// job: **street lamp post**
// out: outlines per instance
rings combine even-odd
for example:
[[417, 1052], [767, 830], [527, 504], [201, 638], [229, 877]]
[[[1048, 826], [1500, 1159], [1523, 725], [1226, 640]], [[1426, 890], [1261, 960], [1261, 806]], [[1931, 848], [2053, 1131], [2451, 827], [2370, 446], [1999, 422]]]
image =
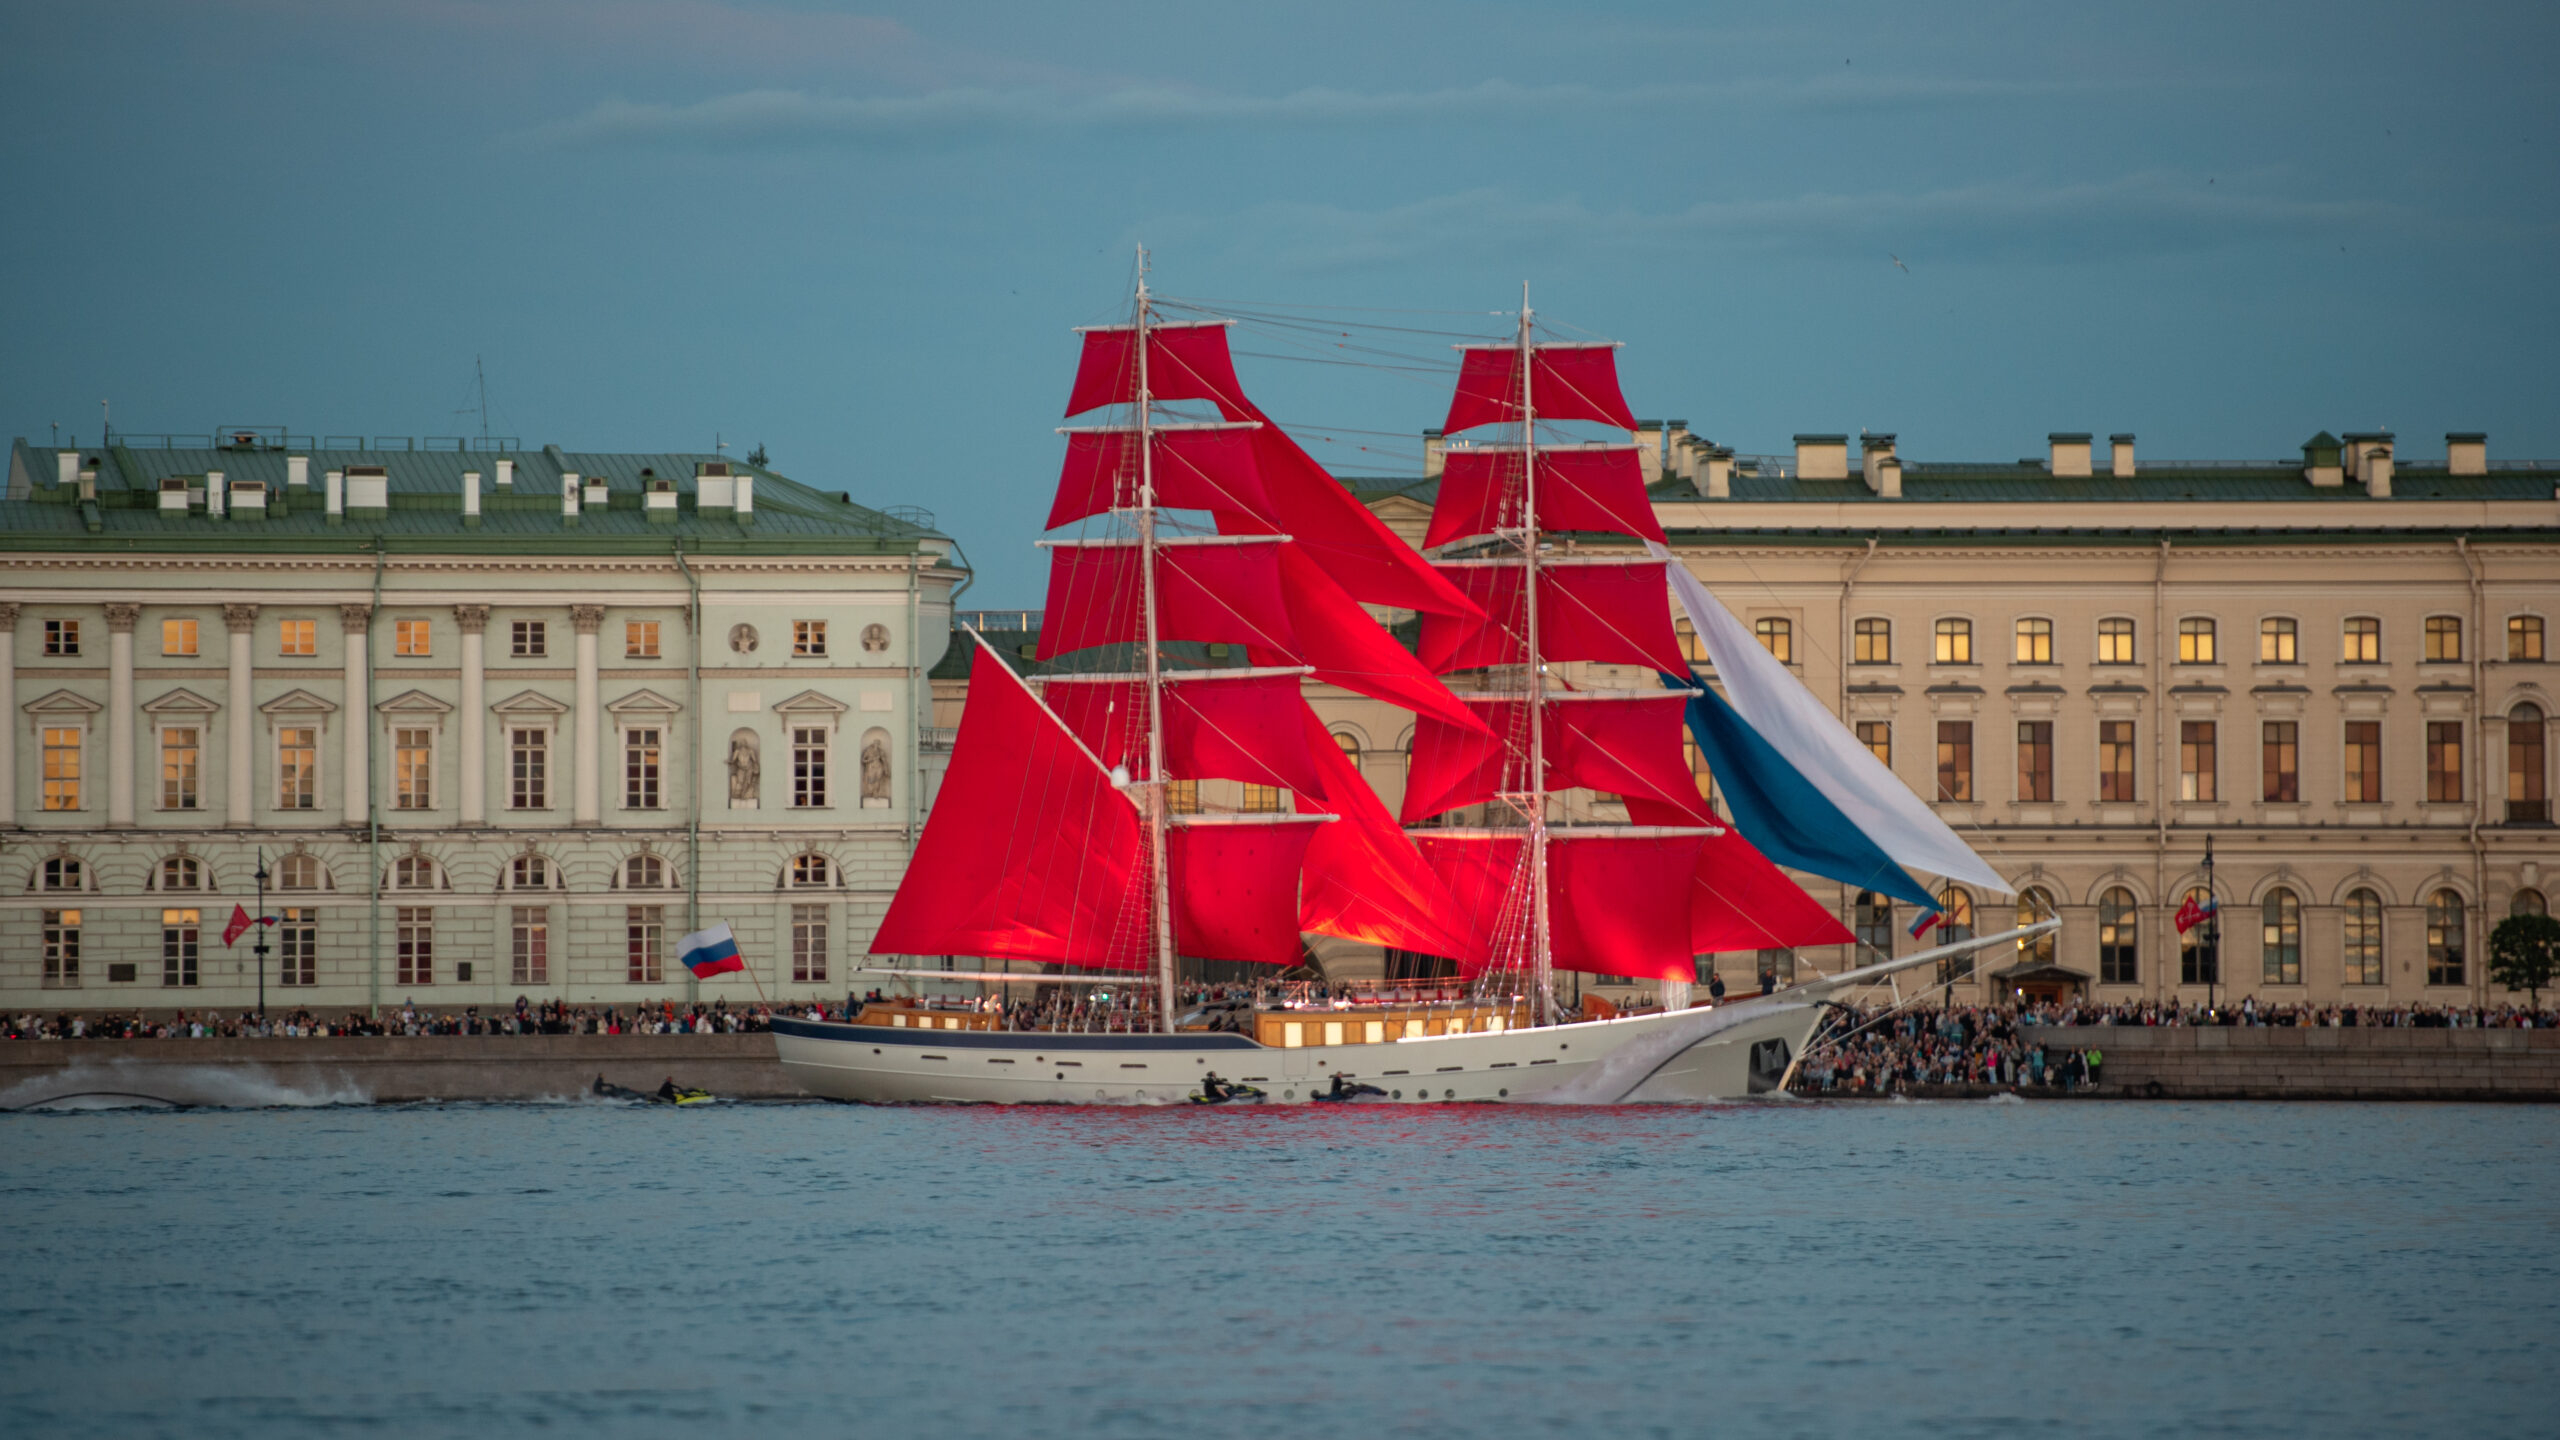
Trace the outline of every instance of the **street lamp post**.
[[265, 1020], [265, 970], [268, 947], [265, 900], [267, 886], [270, 876], [264, 862], [262, 848], [257, 851], [257, 866], [255, 877], [258, 889], [258, 913], [253, 928], [255, 932], [254, 952], [256, 956], [258, 1001], [257, 1012], [261, 1026]]
[[2218, 929], [2219, 925], [2218, 902], [2213, 881], [2213, 857], [2212, 838], [2209, 833], [2205, 838], [2202, 874], [2205, 903], [2209, 908], [2203, 918], [2205, 930], [2201, 943], [2205, 961], [2208, 986], [2208, 1012], [2214, 1011], [2219, 977]]

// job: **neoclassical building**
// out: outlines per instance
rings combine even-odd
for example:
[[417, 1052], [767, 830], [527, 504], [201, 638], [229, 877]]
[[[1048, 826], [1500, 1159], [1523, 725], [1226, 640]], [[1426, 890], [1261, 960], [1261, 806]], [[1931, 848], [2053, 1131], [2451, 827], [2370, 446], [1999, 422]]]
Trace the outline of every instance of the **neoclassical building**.
[[[256, 931], [226, 947], [221, 934], [236, 905], [257, 913], [258, 868], [267, 869], [269, 1006], [510, 1005], [519, 997], [614, 1002], [687, 994], [674, 942], [694, 926], [730, 922], [766, 995], [838, 995], [902, 868], [948, 748], [922, 678], [942, 654], [962, 569], [928, 515], [883, 512], [726, 457], [330, 439], [249, 431], [58, 450], [14, 443], [0, 518], [0, 866], [0, 1006], [240, 1009], [257, 996]], [[743, 1001], [758, 991], [732, 975], [699, 988]]]

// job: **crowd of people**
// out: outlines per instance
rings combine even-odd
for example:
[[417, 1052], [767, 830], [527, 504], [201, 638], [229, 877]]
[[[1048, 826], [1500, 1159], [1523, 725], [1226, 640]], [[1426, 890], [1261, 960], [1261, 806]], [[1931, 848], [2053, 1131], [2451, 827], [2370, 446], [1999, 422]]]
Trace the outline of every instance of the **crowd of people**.
[[[265, 1014], [178, 1011], [162, 1017], [133, 1012], [93, 1015], [65, 1012], [0, 1016], [0, 1040], [96, 1039], [299, 1038], [361, 1036], [488, 1035], [643, 1035], [747, 1033], [768, 1030], [774, 1011], [766, 1005], [732, 1006], [724, 999], [707, 1005], [666, 1000], [626, 1006], [575, 1006], [563, 1001], [534, 1002], [520, 997], [513, 1007], [484, 1012], [476, 1004], [456, 1011], [427, 1008], [409, 1000], [371, 1015], [354, 1012], [332, 1018], [307, 1009]], [[785, 1014], [841, 1020], [844, 1011], [810, 1005], [787, 1007]]]
[[2020, 1013], [2021, 1023], [2056, 1026], [2260, 1026], [2314, 1028], [2552, 1028], [2560, 1025], [2560, 1014], [2550, 1009], [2509, 1003], [2493, 1006], [2260, 1004], [2254, 996], [2208, 1008], [2191, 1002], [2151, 1001], [2105, 1004], [2077, 1001], [2026, 1006]]

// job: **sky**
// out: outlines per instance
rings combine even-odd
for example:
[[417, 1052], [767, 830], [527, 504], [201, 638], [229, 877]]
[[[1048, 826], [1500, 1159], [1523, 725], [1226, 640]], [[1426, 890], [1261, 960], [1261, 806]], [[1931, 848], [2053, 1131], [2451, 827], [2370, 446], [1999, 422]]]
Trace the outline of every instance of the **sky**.
[[491, 433], [586, 450], [766, 450], [783, 473], [871, 504], [930, 508], [979, 572], [965, 605], [1037, 605], [1044, 566], [1031, 548], [1054, 481], [1077, 326], [1123, 316], [1141, 243], [1162, 293], [1313, 325], [1237, 331], [1247, 388], [1338, 474], [1411, 474], [1447, 403], [1446, 331], [1500, 330], [1523, 285], [1557, 332], [1617, 339], [1630, 404], [1751, 454], [1785, 452], [1795, 432], [1893, 431], [1911, 461], [2037, 455], [2048, 431], [2136, 432], [2148, 457], [2283, 457], [2316, 430], [2393, 428], [2408, 459], [2440, 454], [2445, 430], [2487, 430], [2493, 456], [2559, 457], [2560, 88], [2549, 83], [2560, 12], [2550, 5], [1437, 3], [822, 4], [703, 0], [0, 0], [0, 174], [19, 198], [0, 245], [11, 344], [0, 350], [0, 435], [96, 437], [104, 398], [130, 433], [284, 424], [297, 434], [445, 435]]

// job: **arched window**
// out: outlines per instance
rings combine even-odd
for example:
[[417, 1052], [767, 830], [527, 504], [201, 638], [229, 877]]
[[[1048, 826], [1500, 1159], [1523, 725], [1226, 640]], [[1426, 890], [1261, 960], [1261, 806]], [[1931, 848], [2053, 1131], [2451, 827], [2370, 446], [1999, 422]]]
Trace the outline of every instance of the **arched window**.
[[[1973, 903], [1967, 891], [1949, 886], [1937, 896], [1944, 916], [1933, 937], [1938, 945], [1951, 944], [1970, 939], [1975, 934]], [[1940, 961], [1939, 974], [1941, 982], [1969, 977], [1974, 973], [1975, 957], [1971, 952]]]
[[2428, 985], [2459, 986], [2466, 983], [2465, 917], [2463, 903], [2458, 893], [2447, 888], [2438, 890], [2427, 900], [2427, 941]]
[[1870, 891], [1861, 891], [1854, 904], [1854, 928], [1858, 944], [1872, 955], [1862, 958], [1861, 963], [1890, 958], [1895, 951], [1893, 903], [1889, 897]]
[[2298, 625], [2294, 619], [2286, 617], [2267, 617], [2262, 619], [2260, 662], [2271, 664], [2298, 664]]
[[403, 890], [432, 890], [438, 888], [438, 876], [434, 861], [422, 855], [403, 855], [395, 861], [392, 879], [393, 888]]
[[[2217, 921], [2209, 917], [2179, 933], [2181, 984], [2210, 985], [2219, 983], [2218, 965], [2219, 929]], [[2200, 908], [2211, 903], [2211, 895], [2201, 888], [2190, 888], [2182, 898], [2181, 910], [2189, 903]]]
[[2210, 664], [2217, 662], [2216, 623], [2212, 618], [2191, 617], [2179, 620], [2178, 635], [2178, 664]]
[[2522, 888], [2515, 892], [2510, 901], [2510, 914], [2516, 916], [2542, 916], [2548, 914], [2547, 903], [2543, 893], [2536, 889]]
[[164, 859], [160, 868], [160, 889], [167, 891], [193, 891], [202, 887], [202, 867], [197, 859], [187, 856], [173, 856]]
[[1971, 646], [1972, 634], [1970, 620], [1960, 618], [1943, 618], [1935, 621], [1933, 661], [1939, 664], [1972, 664]]
[[1853, 663], [1866, 664], [1889, 664], [1892, 658], [1891, 621], [1877, 616], [1857, 619], [1853, 627]]
[[2301, 913], [2298, 898], [2291, 890], [2280, 887], [2269, 892], [2262, 901], [2262, 983], [2276, 985], [2297, 985], [2301, 983]]
[[[2055, 913], [2054, 901], [2048, 893], [2038, 888], [2030, 887], [2019, 891], [2016, 909], [2016, 927], [2023, 928], [2050, 917]], [[2053, 964], [2056, 958], [2056, 934], [2049, 932], [2021, 943], [2020, 961], [2044, 965]]]
[[2510, 712], [2507, 725], [2507, 786], [2506, 819], [2509, 824], [2541, 824], [2550, 822], [2551, 815], [2546, 786], [2544, 714], [2537, 705], [2520, 704]]
[[1356, 770], [1362, 762], [1362, 751], [1358, 738], [1348, 733], [1336, 732], [1333, 736], [1334, 742], [1348, 763]]
[[1754, 621], [1754, 634], [1766, 650], [1782, 663], [1792, 663], [1792, 624], [1788, 618], [1766, 617]]
[[2053, 625], [2051, 619], [2030, 617], [2017, 620], [2015, 626], [2014, 661], [2019, 664], [2045, 665], [2053, 663]]
[[788, 883], [795, 888], [825, 888], [831, 884], [832, 868], [828, 858], [813, 852], [796, 855], [789, 866]]
[[2380, 620], [2374, 617], [2349, 617], [2342, 626], [2341, 663], [2379, 663], [2381, 657], [2379, 652]]
[[537, 854], [524, 854], [514, 858], [510, 866], [510, 888], [519, 891], [548, 889], [551, 885], [552, 868], [547, 858]]
[[2379, 896], [2371, 889], [2358, 889], [2348, 894], [2343, 906], [2343, 955], [2345, 984], [2378, 986], [2385, 983], [2383, 955], [2382, 906]]
[[2135, 622], [2130, 618], [2114, 617], [2101, 620], [2098, 625], [2096, 664], [2137, 664]]
[[77, 892], [85, 889], [84, 870], [81, 860], [71, 857], [52, 857], [43, 861], [38, 871], [37, 884], [39, 889], [50, 892]]
[[317, 858], [307, 853], [285, 856], [280, 862], [277, 871], [277, 881], [279, 889], [316, 891], [327, 888], [327, 875]]
[[637, 854], [626, 859], [623, 876], [624, 888], [628, 890], [652, 890], [665, 888], [667, 883], [666, 866], [661, 857], [649, 854]]
[[2139, 975], [2139, 914], [2132, 891], [2123, 887], [2112, 887], [2102, 894], [2097, 907], [2100, 981], [2105, 984], [2137, 984]]

